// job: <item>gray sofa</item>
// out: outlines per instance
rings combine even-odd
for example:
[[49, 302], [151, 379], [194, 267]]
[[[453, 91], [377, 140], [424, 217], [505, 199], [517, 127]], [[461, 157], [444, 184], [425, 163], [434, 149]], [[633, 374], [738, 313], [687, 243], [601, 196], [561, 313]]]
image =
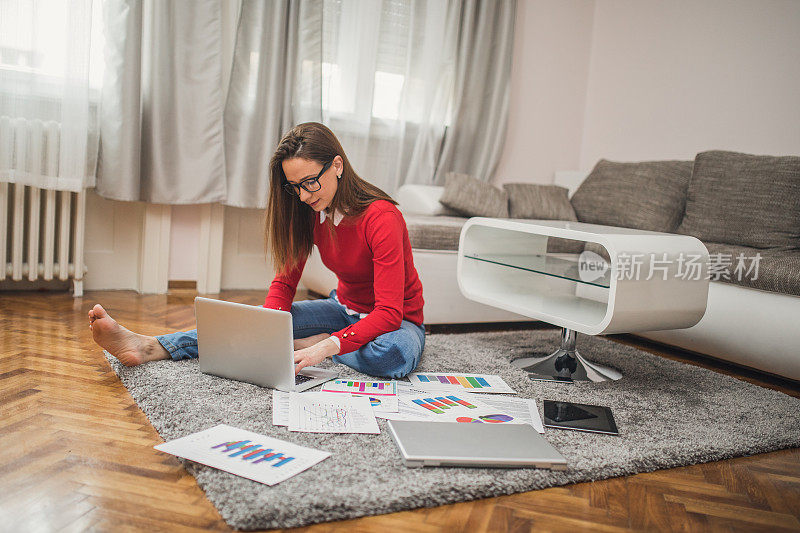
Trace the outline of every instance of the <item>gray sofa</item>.
[[[455, 278], [459, 232], [469, 216], [488, 216], [484, 209], [497, 209], [496, 194], [510, 196], [508, 213], [495, 213], [514, 218], [539, 213], [535, 218], [561, 218], [599, 224], [690, 235], [701, 239], [709, 251], [712, 273], [706, 314], [698, 324], [688, 329], [636, 333], [644, 337], [800, 381], [800, 186], [800, 157], [756, 156], [731, 152], [711, 151], [698, 154], [694, 161], [662, 161], [631, 163], [600, 161], [590, 173], [572, 172], [556, 173], [555, 186], [524, 184], [505, 185], [504, 190], [469, 191], [477, 205], [462, 204], [452, 194], [455, 188], [413, 185], [401, 187], [396, 196], [406, 220], [425, 299], [425, 315], [427, 324], [489, 322], [531, 320], [467, 300], [461, 295]], [[303, 276], [304, 286], [324, 294], [335, 286], [335, 278], [313, 257]], [[550, 203], [567, 203], [574, 216], [542, 216], [542, 213], [566, 213], [564, 206], [543, 206], [541, 199], [550, 196]], [[554, 251], [579, 253], [566, 243], [553, 243]]]

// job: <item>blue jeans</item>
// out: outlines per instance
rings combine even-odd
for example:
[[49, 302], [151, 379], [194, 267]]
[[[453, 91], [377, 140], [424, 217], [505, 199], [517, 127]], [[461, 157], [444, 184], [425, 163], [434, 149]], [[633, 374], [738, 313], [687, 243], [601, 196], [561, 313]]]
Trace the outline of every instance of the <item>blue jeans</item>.
[[[418, 365], [425, 343], [425, 327], [403, 320], [399, 329], [379, 336], [354, 352], [332, 356], [335, 362], [344, 364], [362, 373], [383, 378], [401, 378], [413, 371]], [[329, 334], [344, 328], [359, 321], [360, 317], [346, 314], [345, 307], [333, 299], [334, 291], [328, 299], [299, 301], [292, 304], [291, 312], [293, 320], [293, 337], [299, 339], [323, 333]], [[163, 335], [155, 337], [174, 360], [198, 357], [196, 330]]]

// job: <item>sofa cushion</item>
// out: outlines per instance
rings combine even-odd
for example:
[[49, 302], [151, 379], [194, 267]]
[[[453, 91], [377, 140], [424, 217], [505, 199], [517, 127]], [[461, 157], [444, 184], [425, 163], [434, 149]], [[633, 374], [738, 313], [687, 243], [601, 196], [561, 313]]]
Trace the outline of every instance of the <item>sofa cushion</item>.
[[762, 248], [800, 249], [800, 157], [792, 156], [781, 157], [752, 155], [726, 151], [708, 151], [697, 155], [687, 195], [686, 212], [677, 233], [695, 236], [704, 241]]
[[719, 243], [705, 243], [709, 253], [709, 259], [711, 280], [735, 284], [766, 291], [800, 296], [800, 250], [785, 250], [763, 249]]
[[[459, 217], [420, 215], [404, 215], [411, 245], [414, 250], [458, 251], [461, 229], [468, 219]], [[583, 249], [583, 242], [556, 238], [549, 238], [547, 251], [551, 253], [570, 253], [579, 254]]]
[[435, 250], [458, 250], [461, 228], [468, 219], [459, 217], [423, 215], [404, 215], [411, 245], [413, 249]]
[[674, 232], [680, 223], [683, 215], [686, 191], [691, 176], [693, 163], [689, 161], [662, 161], [623, 163], [600, 160], [586, 179], [575, 192], [571, 200], [579, 221], [583, 222], [653, 231]]
[[547, 244], [547, 253], [557, 253], [580, 254], [584, 249], [585, 243], [584, 241], [580, 241], [555, 237], [550, 237]]
[[476, 216], [485, 217], [504, 218], [508, 217], [508, 198], [506, 192], [488, 183], [479, 180], [469, 175], [452, 172], [447, 173], [444, 191], [439, 201], [443, 205], [456, 211], [461, 215], [471, 217]]
[[507, 183], [502, 186], [508, 195], [509, 209], [509, 216], [513, 218], [551, 220], [562, 220], [577, 221], [577, 217], [568, 196], [568, 189], [559, 186], [524, 183]]

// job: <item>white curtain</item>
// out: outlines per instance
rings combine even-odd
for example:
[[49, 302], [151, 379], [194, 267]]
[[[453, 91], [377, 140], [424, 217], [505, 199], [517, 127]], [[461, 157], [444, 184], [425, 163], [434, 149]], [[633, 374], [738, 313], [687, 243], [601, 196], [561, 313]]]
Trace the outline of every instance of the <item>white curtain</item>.
[[[444, 172], [456, 169], [489, 179], [499, 156], [506, 121], [515, 0], [242, 0], [230, 79], [221, 70], [221, 0], [105, 0], [108, 36], [106, 77], [103, 86], [102, 133], [97, 192], [108, 198], [173, 204], [215, 202], [241, 207], [265, 207], [269, 159], [282, 134], [297, 122], [322, 121], [336, 133], [357, 173], [392, 195], [402, 183], [431, 183]], [[230, 83], [226, 102], [222, 103], [222, 84]]]
[[105, 51], [107, 65], [102, 93], [101, 144], [97, 192], [109, 199], [170, 204], [191, 204], [226, 201], [223, 120], [224, 98], [223, 84], [228, 80], [222, 70], [222, 1], [215, 0], [104, 0], [104, 15], [108, 44]]
[[92, 0], [0, 0], [0, 181], [20, 183], [42, 188], [75, 191], [94, 184], [97, 153], [99, 92], [102, 76], [102, 34], [99, 22], [100, 12], [99, 0], [93, 8]]
[[233, 68], [225, 111], [225, 132], [228, 191], [226, 204], [244, 207], [265, 207], [267, 199], [268, 162], [282, 135], [294, 124], [310, 121], [324, 122], [336, 133], [358, 174], [391, 194], [404, 182], [431, 183], [436, 169], [453, 94], [460, 6], [457, 0], [277, 0], [267, 3], [260, 0], [244, 0], [239, 21]]
[[321, 15], [300, 17], [300, 36], [294, 110], [295, 123], [313, 120], [322, 121], [335, 132], [355, 169], [362, 177], [391, 194], [404, 182], [430, 183], [434, 175], [445, 129], [454, 82], [458, 3], [444, 0], [322, 0], [314, 3], [321, 7]]
[[505, 138], [510, 92], [510, 77], [516, 5], [512, 0], [459, 0], [459, 18], [456, 40], [455, 81], [452, 102], [452, 118], [449, 122], [438, 163], [434, 182], [443, 184], [445, 174], [451, 171], [473, 175], [482, 181], [491, 181], [500, 157]]
[[225, 204], [238, 207], [265, 207], [269, 190], [268, 165], [273, 153], [283, 134], [295, 124], [291, 104], [294, 87], [294, 70], [296, 63], [298, 19], [307, 13], [300, 13], [302, 3], [297, 0], [245, 0], [241, 6], [227, 100], [224, 112], [226, 169], [228, 186]]

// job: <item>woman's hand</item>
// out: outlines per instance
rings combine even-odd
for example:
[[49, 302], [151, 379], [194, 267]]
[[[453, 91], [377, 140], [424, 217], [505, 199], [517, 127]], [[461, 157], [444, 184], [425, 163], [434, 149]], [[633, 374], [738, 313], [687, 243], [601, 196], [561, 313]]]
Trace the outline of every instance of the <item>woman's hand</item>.
[[331, 337], [327, 338], [309, 347], [294, 351], [295, 373], [296, 374], [306, 367], [315, 365], [323, 361], [328, 357], [338, 354], [339, 350], [337, 344], [333, 341]]

